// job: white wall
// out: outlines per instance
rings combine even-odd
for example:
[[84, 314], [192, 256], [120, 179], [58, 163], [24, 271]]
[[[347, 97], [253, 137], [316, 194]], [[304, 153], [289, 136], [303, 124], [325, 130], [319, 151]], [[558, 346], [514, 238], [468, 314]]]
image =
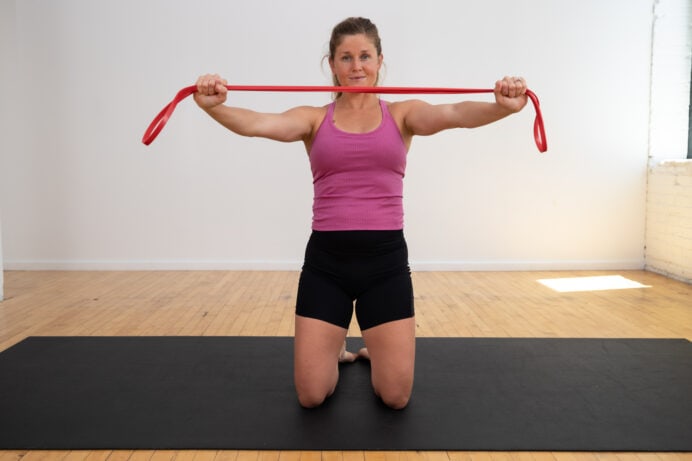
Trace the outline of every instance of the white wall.
[[4, 272], [3, 267], [2, 246], [2, 226], [0, 221], [0, 301], [4, 301]]
[[648, 172], [646, 237], [646, 269], [692, 283], [692, 160], [686, 160], [688, 139], [686, 135], [689, 125], [689, 106], [680, 102], [690, 101], [690, 68], [692, 64], [692, 6], [688, 0], [667, 0], [656, 3], [653, 43], [650, 139], [650, 166]]
[[[406, 222], [411, 258], [415, 268], [485, 269], [642, 268], [643, 262], [653, 0], [589, 0], [575, 3], [550, 0], [475, 2], [439, 1], [422, 8], [420, 2], [406, 0], [395, 4], [360, 0], [327, 6], [318, 0], [233, 2], [206, 0], [192, 6], [188, 1], [0, 0], [14, 22], [16, 70], [2, 75], [3, 113], [11, 113], [11, 123], [0, 126], [0, 209], [2, 213], [5, 268], [298, 268], [309, 231], [312, 187], [307, 158], [302, 147], [234, 136], [213, 123], [189, 101], [183, 102], [159, 138], [148, 148], [139, 143], [145, 127], [162, 106], [201, 72], [216, 71], [238, 84], [330, 84], [329, 76], [319, 67], [332, 25], [349, 15], [368, 15], [379, 25], [383, 40], [388, 85], [489, 87], [504, 74], [522, 74], [542, 100], [550, 151], [538, 155], [531, 134], [533, 115], [530, 107], [520, 115], [478, 130], [449, 132], [413, 141], [406, 181]], [[276, 112], [298, 104], [320, 105], [329, 101], [326, 94], [233, 94], [230, 103]]]
[[[14, 2], [0, 0], [0, 84], [4, 84], [9, 81], [16, 65], [14, 52], [16, 48], [14, 28]], [[6, 162], [9, 156], [5, 154], [5, 150], [11, 143], [6, 146], [3, 142], [0, 146], [0, 302], [4, 299], [4, 269], [2, 229], [3, 202], [2, 195], [6, 192], [2, 186], [6, 173], [9, 169]], [[14, 108], [14, 103], [9, 102], [14, 100], [15, 91], [5, 91], [0, 103], [0, 138], [10, 137], [14, 119], [11, 112]]]
[[692, 160], [679, 161], [671, 160], [658, 163], [650, 168], [647, 202], [646, 269], [692, 283]]
[[652, 52], [651, 87], [650, 142], [650, 158], [653, 165], [662, 160], [687, 158], [688, 144], [690, 86], [690, 71], [692, 47], [692, 3], [688, 0], [660, 0], [655, 3]]

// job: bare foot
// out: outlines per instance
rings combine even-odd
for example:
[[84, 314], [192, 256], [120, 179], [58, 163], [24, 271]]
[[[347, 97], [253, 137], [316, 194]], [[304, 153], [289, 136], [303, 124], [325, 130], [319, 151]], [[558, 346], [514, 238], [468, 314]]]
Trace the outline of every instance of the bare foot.
[[340, 351], [339, 360], [338, 358], [339, 363], [345, 363], [354, 362], [359, 356], [359, 354], [355, 354], [346, 350], [346, 343], [345, 341]]
[[370, 357], [368, 349], [365, 347], [364, 347], [360, 349], [357, 355], [358, 358], [362, 358], [368, 360], [370, 360]]

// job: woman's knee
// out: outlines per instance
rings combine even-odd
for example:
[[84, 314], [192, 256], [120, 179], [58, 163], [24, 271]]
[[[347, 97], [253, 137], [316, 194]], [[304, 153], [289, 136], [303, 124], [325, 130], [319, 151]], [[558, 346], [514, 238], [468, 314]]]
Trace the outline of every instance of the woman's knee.
[[384, 404], [393, 409], [398, 410], [404, 409], [409, 403], [411, 394], [410, 390], [399, 390], [393, 391], [382, 392], [379, 394], [380, 398]]
[[323, 394], [308, 393], [299, 391], [297, 394], [299, 403], [302, 407], [307, 408], [315, 408], [323, 404], [327, 397], [327, 395]]
[[337, 378], [333, 378], [327, 381], [311, 379], [304, 379], [297, 373], [295, 379], [296, 394], [298, 397], [298, 401], [302, 407], [309, 408], [314, 408], [322, 405], [327, 398], [335, 392]]
[[295, 386], [299, 402], [303, 406], [307, 408], [318, 406], [334, 392], [339, 377], [338, 361], [345, 338], [347, 330], [320, 320], [304, 317], [296, 315], [296, 333], [294, 347], [294, 374]]

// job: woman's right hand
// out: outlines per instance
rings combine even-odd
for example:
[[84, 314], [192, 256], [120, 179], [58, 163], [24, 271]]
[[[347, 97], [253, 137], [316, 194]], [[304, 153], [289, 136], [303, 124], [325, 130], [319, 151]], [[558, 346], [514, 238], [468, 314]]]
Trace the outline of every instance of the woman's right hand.
[[197, 91], [194, 95], [194, 100], [200, 108], [207, 110], [224, 103], [226, 100], [228, 90], [226, 89], [227, 81], [223, 79], [217, 74], [206, 74], [198, 78], [196, 83]]

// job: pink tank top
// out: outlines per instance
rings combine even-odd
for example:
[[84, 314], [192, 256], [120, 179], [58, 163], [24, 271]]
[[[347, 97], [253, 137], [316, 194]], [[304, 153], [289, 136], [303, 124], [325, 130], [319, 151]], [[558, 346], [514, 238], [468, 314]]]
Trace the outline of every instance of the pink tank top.
[[375, 129], [367, 133], [348, 133], [337, 128], [333, 123], [334, 103], [329, 105], [326, 116], [316, 134], [309, 155], [313, 178], [314, 193], [312, 230], [323, 231], [350, 230], [403, 230], [403, 180], [405, 172], [407, 150], [397, 126], [390, 114], [385, 101], [380, 101], [383, 122]]

